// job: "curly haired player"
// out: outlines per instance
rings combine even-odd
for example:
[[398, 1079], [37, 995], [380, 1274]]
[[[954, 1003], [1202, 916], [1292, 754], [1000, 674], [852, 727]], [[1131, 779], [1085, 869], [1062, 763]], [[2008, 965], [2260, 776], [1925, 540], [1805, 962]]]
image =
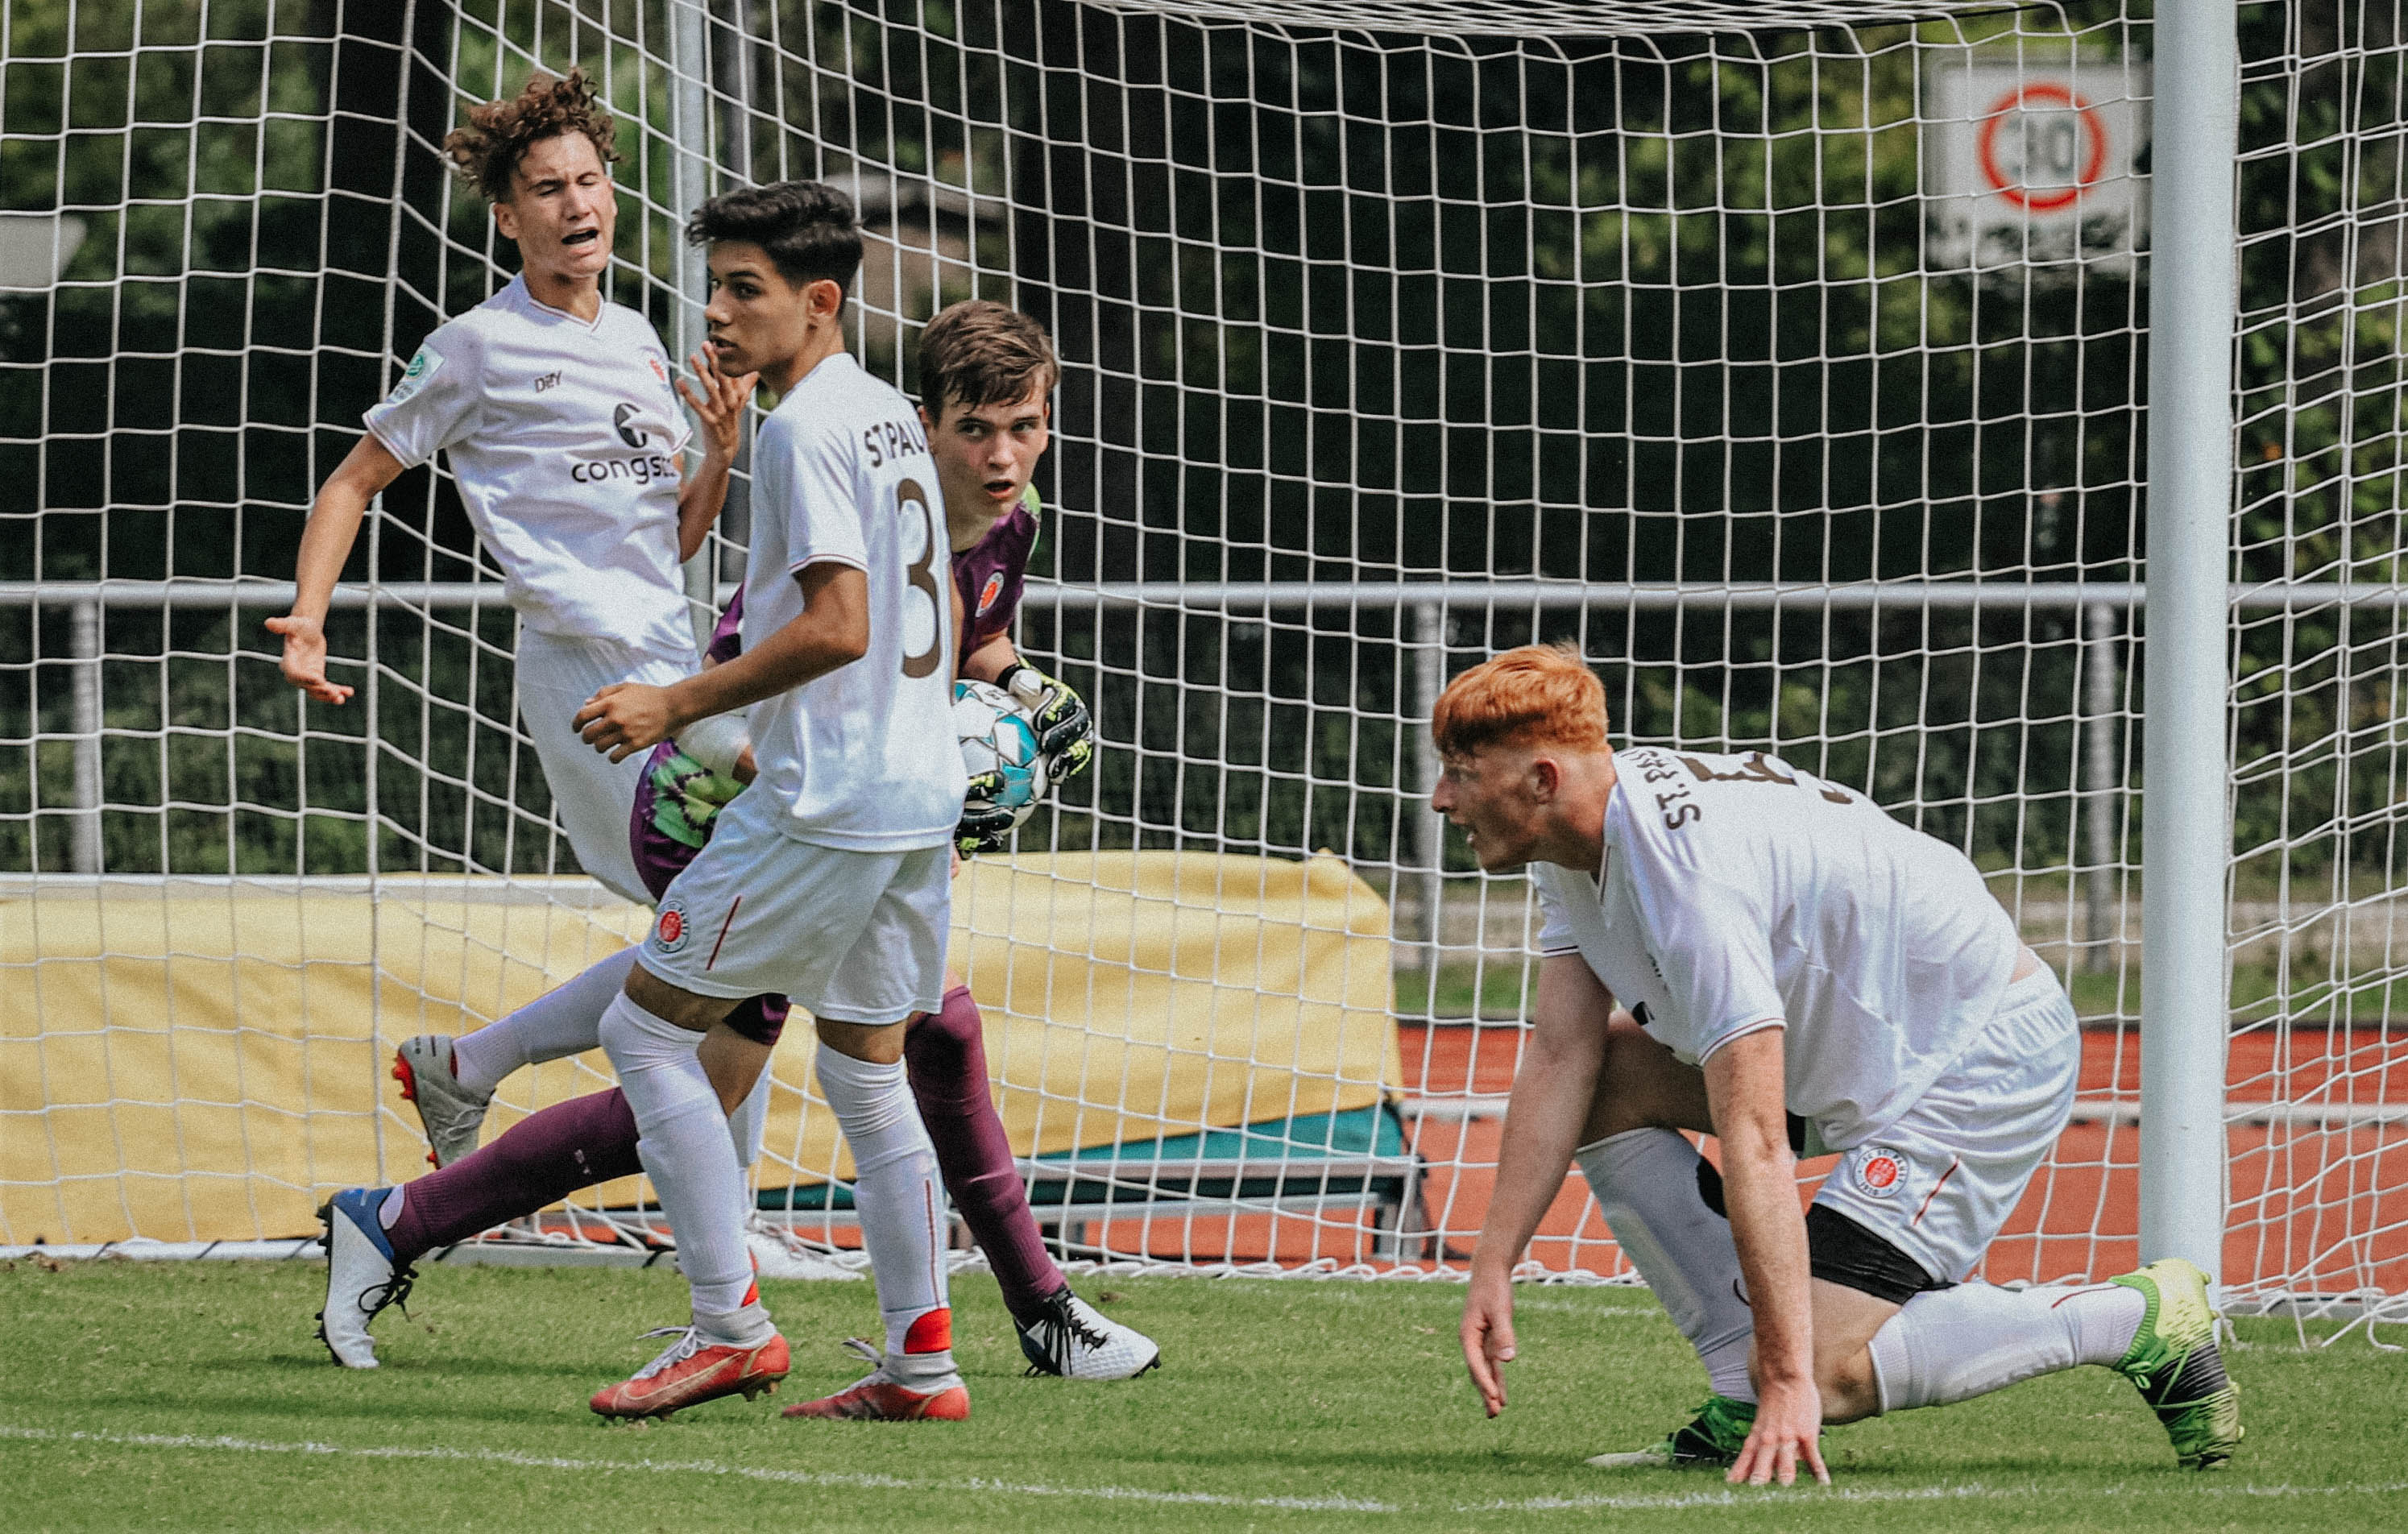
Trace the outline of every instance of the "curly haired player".
[[[390, 395], [365, 414], [366, 435], [321, 488], [298, 549], [294, 606], [265, 625], [282, 638], [284, 676], [314, 699], [341, 705], [353, 690], [327, 679], [323, 618], [371, 499], [406, 469], [446, 453], [480, 541], [503, 568], [507, 596], [521, 617], [514, 669], [525, 721], [573, 850], [586, 871], [625, 899], [645, 898], [620, 827], [640, 767], [609, 762], [580, 743], [569, 720], [597, 686], [630, 678], [669, 682], [695, 668], [695, 642], [679, 564], [696, 550], [722, 508], [752, 379], [724, 376], [708, 354], [691, 359], [699, 390], [672, 378], [666, 352], [649, 321], [635, 309], [602, 301], [599, 282], [610, 261], [617, 202], [609, 172], [615, 126], [580, 71], [560, 78], [538, 73], [516, 97], [482, 104], [443, 143], [453, 168], [489, 199], [497, 231], [518, 248], [523, 270], [491, 298], [429, 334]], [[703, 421], [705, 453], [690, 476], [681, 460], [691, 435], [678, 404], [681, 393]]]
[[[1861, 796], [1772, 757], [1609, 748], [1604, 690], [1573, 651], [1533, 645], [1466, 670], [1440, 696], [1431, 726], [1444, 767], [1432, 806], [1461, 828], [1484, 871], [1528, 866], [1545, 918], [1533, 1032], [1512, 1095], [1493, 1196], [1473, 1263], [1460, 1337], [1469, 1369], [1492, 1417], [1506, 1402], [1499, 1365], [1515, 1356], [1510, 1271], [1576, 1161], [1616, 1239], [1706, 1364], [1715, 1394], [1695, 1421], [1655, 1448], [1592, 1459], [1591, 1464], [1727, 1466], [1731, 1482], [1828, 1478], [1817, 1442], [1822, 1423], [1957, 1401], [2080, 1363], [2108, 1366], [2140, 1385], [2186, 1466], [2209, 1469], [2227, 1462], [2242, 1438], [2237, 1395], [2221, 1364], [2203, 1274], [2172, 1258], [2098, 1285], [2010, 1291], [1968, 1279], [2071, 1114], [2082, 1049], [2071, 1004], [1959, 852], [1893, 820]], [[1793, 1169], [1796, 1152], [1845, 1154], [1801, 1217]], [[1719, 1176], [1677, 1130], [1715, 1134], [1723, 1154]]]
[[[1008, 637], [1038, 528], [1031, 476], [1045, 449], [1056, 365], [1040, 326], [1002, 306], [976, 301], [954, 306], [932, 320], [921, 345], [922, 415], [948, 509], [960, 673], [1010, 687], [1036, 705], [1042, 742], [1065, 776], [1082, 767], [1093, 749], [1085, 711], [1074, 694], [1021, 662]], [[942, 1009], [912, 1019], [903, 1045], [910, 1081], [951, 1197], [995, 1270], [1033, 1371], [1086, 1379], [1125, 1379], [1159, 1362], [1154, 1342], [1080, 1301], [1045, 1251], [987, 1087], [982, 1021], [967, 987], [950, 979]], [[370, 1269], [347, 1305], [330, 1295], [329, 1314], [355, 1315], [364, 1348], [369, 1309], [418, 1255], [552, 1204], [578, 1188], [637, 1172], [634, 1122], [617, 1090], [545, 1109], [489, 1145], [408, 1186], [396, 1210], [390, 1259]], [[719, 810], [753, 772], [742, 732], [688, 733], [652, 751], [630, 826], [638, 869], [656, 896], [708, 839]], [[419, 1072], [419, 1104], [452, 1103], [471, 1144], [490, 1094], [462, 1093], [437, 1068]], [[729, 1020], [763, 1045], [774, 1042], [785, 1013], [782, 996], [757, 996]], [[855, 1388], [834, 1398], [856, 1414], [910, 1414], [893, 1388]], [[730, 659], [740, 651], [741, 595], [719, 623], [705, 665]], [[962, 851], [991, 850], [996, 834], [973, 812], [959, 826]], [[423, 1053], [440, 1061], [453, 1041], [437, 1037]], [[480, 1034], [509, 1030], [508, 1018]]]

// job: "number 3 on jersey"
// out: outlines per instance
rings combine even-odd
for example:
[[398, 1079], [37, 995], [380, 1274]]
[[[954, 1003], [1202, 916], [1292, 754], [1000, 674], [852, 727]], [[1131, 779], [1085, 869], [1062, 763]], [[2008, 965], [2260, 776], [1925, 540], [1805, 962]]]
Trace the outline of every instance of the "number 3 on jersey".
[[909, 478], [897, 484], [896, 493], [898, 514], [910, 521], [915, 508], [924, 534], [924, 555], [908, 568], [908, 584], [913, 589], [925, 594], [931, 609], [931, 635], [927, 648], [915, 654], [906, 654], [901, 665], [904, 677], [916, 680], [936, 672], [942, 657], [947, 604], [936, 571], [942, 549], [935, 516], [924, 489]]

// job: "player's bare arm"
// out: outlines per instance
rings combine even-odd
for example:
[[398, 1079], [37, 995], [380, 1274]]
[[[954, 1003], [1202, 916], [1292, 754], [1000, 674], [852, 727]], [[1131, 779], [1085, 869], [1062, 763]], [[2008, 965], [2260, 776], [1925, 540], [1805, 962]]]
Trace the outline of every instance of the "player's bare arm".
[[1511, 1272], [1564, 1183], [1565, 1169], [1581, 1140], [1602, 1061], [1613, 998], [1577, 955], [1556, 954], [1541, 960], [1532, 1030], [1515, 1077], [1501, 1142], [1496, 1183], [1473, 1259], [1460, 1335], [1466, 1363], [1488, 1415], [1497, 1416], [1507, 1402], [1499, 1365], [1515, 1357]]
[[372, 499], [399, 475], [403, 466], [373, 435], [365, 435], [321, 487], [306, 524], [296, 558], [294, 604], [286, 615], [266, 620], [265, 626], [283, 638], [280, 667], [286, 680], [318, 701], [339, 706], [352, 695], [353, 688], [328, 680], [323, 623], [334, 591]]
[[746, 409], [760, 380], [757, 372], [723, 373], [713, 353], [708, 348], [695, 351], [688, 359], [694, 382], [680, 377], [674, 386], [699, 421], [702, 456], [681, 484], [679, 501], [680, 560], [691, 559], [700, 551], [709, 531], [724, 509], [732, 466], [741, 445]]
[[[1022, 662], [1009, 637], [998, 636], [964, 659], [958, 674], [965, 679], [995, 683], [1010, 667]], [[955, 605], [958, 621], [960, 605], [957, 595]]]
[[585, 742], [617, 761], [659, 743], [699, 720], [740, 709], [805, 683], [862, 657], [869, 645], [867, 577], [857, 567], [824, 561], [808, 566], [795, 576], [807, 600], [807, 610], [738, 656], [666, 688], [623, 682], [601, 689], [574, 718]]
[[1756, 1321], [1755, 1368], [1759, 1402], [1754, 1426], [1727, 1478], [1732, 1484], [1793, 1484], [1801, 1462], [1825, 1484], [1830, 1480], [1818, 1448], [1823, 1411], [1814, 1370], [1813, 1300], [1805, 1222], [1799, 1203], [1793, 1154], [1788, 1143], [1784, 1092], [1784, 1030], [1769, 1026], [1733, 1040], [1702, 1062], [1709, 1102], [1723, 1154], [1722, 1173], [1732, 1234]]

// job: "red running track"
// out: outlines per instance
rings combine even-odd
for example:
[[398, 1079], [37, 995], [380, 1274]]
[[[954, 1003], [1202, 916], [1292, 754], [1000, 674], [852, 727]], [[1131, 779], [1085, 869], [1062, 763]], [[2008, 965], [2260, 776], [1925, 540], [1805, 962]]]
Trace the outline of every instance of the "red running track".
[[[2223, 1253], [2226, 1283], [2332, 1293], [2360, 1290], [2408, 1291], [2408, 1123], [2356, 1126], [2311, 1123], [2237, 1124], [2229, 1131], [2231, 1222]], [[1995, 1282], [2105, 1275], [2138, 1266], [2138, 1130], [2129, 1116], [2101, 1118], [2100, 1110], [2138, 1100], [2138, 1032], [2137, 1028], [2087, 1031], [2082, 1077], [2083, 1107], [1993, 1248], [1983, 1273]], [[2249, 1032], [2232, 1040], [2228, 1075], [2232, 1100], [2319, 1108], [2408, 1105], [2408, 1037], [2380, 1028]], [[1091, 1227], [1088, 1238], [1115, 1254], [1180, 1262], [1394, 1264], [1374, 1259], [1374, 1234], [1352, 1216], [1264, 1215], [1117, 1221]], [[1409, 1117], [1412, 1143], [1429, 1167], [1424, 1193], [1430, 1222], [1444, 1237], [1418, 1263], [1468, 1261], [1493, 1183], [1501, 1120]], [[1408, 1097], [1500, 1097], [1510, 1090], [1523, 1034], [1518, 1028], [1401, 1025]], [[1528, 1254], [1550, 1269], [1616, 1272], [1620, 1257], [1577, 1178], [1569, 1176]], [[1834, 1163], [1828, 1159], [1801, 1165], [1801, 1198]]]

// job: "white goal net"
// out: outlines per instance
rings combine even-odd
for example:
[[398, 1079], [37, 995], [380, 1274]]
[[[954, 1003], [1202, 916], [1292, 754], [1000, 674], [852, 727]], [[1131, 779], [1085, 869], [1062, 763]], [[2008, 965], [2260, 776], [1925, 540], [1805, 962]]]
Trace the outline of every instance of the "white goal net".
[[[11, 1], [0, 35], [0, 1244], [298, 1237], [332, 1188], [410, 1175], [423, 1146], [384, 1068], [401, 1038], [475, 1027], [622, 944], [644, 919], [580, 877], [514, 709], [514, 622], [444, 473], [405, 475], [370, 521], [329, 629], [353, 703], [303, 707], [259, 623], [282, 608], [307, 504], [421, 337], [507, 280], [512, 255], [434, 149], [467, 105], [580, 65], [621, 120], [616, 301], [645, 309], [681, 356], [695, 337], [702, 280], [679, 218], [726, 185], [809, 176], [852, 191], [872, 234], [853, 323], [864, 360], [910, 392], [918, 328], [941, 303], [984, 295], [1040, 317], [1066, 363], [1022, 650], [1086, 693], [1099, 725], [1098, 763], [963, 886], [956, 944], [990, 1017], [990, 1059], [1039, 1219], [1068, 1254], [1197, 1267], [1459, 1271], [1483, 1215], [1532, 982], [1527, 886], [1478, 873], [1427, 810], [1429, 702], [1455, 669], [1530, 638], [1574, 638], [1607, 680], [1616, 741], [1773, 753], [1849, 784], [1974, 857], [2031, 945], [2069, 981], [2086, 1031], [2076, 1116], [1988, 1262], [1993, 1279], [2114, 1273], [2138, 1260], [2141, 698], [2152, 25], [2138, 0], [1931, 15], [1928, 4], [1099, 4], [982, 0], [938, 7], [768, 0]], [[2408, 1294], [2408, 849], [2401, 846], [2403, 141], [2408, 42], [2393, 7], [2243, 3], [2228, 892], [2228, 1052], [2226, 1284], [2256, 1297]], [[773, 1215], [846, 1245], [849, 1165], [790, 1050], [757, 1183]], [[1529, 1254], [1552, 1275], [1627, 1272], [1576, 1178]], [[609, 1083], [597, 1055], [507, 1082], [495, 1120]], [[703, 600], [742, 570], [742, 483], [693, 581]], [[569, 1212], [546, 1226], [611, 1240], [613, 1226]], [[632, 1184], [580, 1207], [634, 1208]]]

